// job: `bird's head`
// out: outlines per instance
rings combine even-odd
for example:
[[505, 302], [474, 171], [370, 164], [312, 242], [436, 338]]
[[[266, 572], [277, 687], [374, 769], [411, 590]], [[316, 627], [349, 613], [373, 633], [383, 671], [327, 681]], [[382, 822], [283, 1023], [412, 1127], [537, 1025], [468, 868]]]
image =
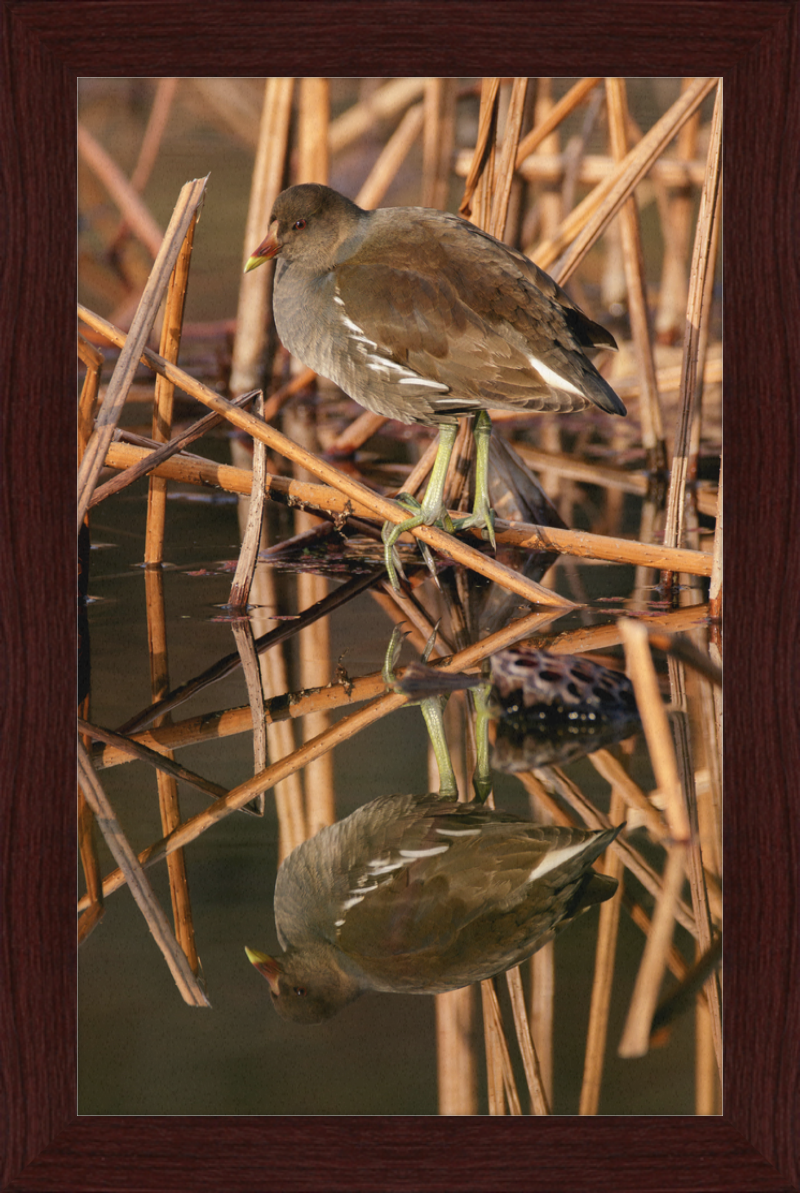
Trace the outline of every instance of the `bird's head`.
[[324, 1022], [361, 993], [361, 988], [339, 968], [334, 959], [321, 952], [308, 955], [289, 952], [277, 959], [247, 947], [245, 951], [249, 960], [268, 982], [271, 1000], [275, 1008], [282, 1017], [293, 1022], [309, 1024]]
[[330, 188], [317, 184], [301, 184], [287, 189], [277, 197], [272, 211], [268, 235], [249, 258], [245, 266], [245, 273], [280, 254], [285, 261], [301, 260], [319, 268], [329, 268], [335, 258], [338, 246], [352, 234], [364, 212], [348, 199]]

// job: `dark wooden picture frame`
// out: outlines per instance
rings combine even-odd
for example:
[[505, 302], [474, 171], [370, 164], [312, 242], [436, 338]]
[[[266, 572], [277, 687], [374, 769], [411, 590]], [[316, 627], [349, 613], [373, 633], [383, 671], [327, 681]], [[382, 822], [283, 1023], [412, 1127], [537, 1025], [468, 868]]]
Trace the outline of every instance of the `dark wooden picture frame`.
[[[452, 1190], [776, 1191], [800, 1188], [798, 1061], [800, 1057], [800, 949], [798, 945], [798, 783], [800, 746], [794, 689], [800, 561], [797, 549], [800, 341], [800, 44], [797, 0], [592, 0], [426, 0], [296, 0], [292, 3], [145, 0], [2, 0], [0, 193], [6, 213], [0, 282], [3, 570], [0, 606], [5, 673], [0, 772], [2, 947], [0, 954], [0, 1066], [3, 1190], [308, 1190]], [[405, 74], [412, 63], [419, 73], [601, 73], [612, 65], [627, 75], [724, 74], [726, 102], [724, 193], [727, 531], [726, 911], [727, 915], [724, 1114], [718, 1118], [495, 1119], [377, 1118], [103, 1118], [76, 1116], [76, 965], [71, 903], [75, 871], [74, 685], [76, 572], [73, 527], [76, 78], [87, 75], [230, 74]]]

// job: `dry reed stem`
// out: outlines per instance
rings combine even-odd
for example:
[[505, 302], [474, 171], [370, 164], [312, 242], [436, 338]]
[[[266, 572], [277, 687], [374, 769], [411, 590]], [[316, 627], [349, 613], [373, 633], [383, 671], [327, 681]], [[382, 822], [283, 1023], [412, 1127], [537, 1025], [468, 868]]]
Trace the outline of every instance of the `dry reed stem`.
[[[507, 522], [498, 518], [495, 524], [497, 543], [527, 550], [539, 550], [609, 562], [626, 563], [662, 569], [668, 567], [695, 575], [710, 576], [713, 565], [712, 553], [679, 548], [665, 548], [659, 545], [552, 527], [539, 527], [527, 523]], [[333, 514], [351, 514], [357, 517], [382, 517], [387, 501], [376, 511], [374, 502], [356, 499], [337, 489], [270, 475], [266, 479], [267, 494], [290, 504], [310, 505]], [[158, 474], [188, 483], [213, 484], [227, 491], [247, 494], [251, 483], [249, 471], [192, 458], [177, 457], [157, 466]], [[104, 462], [109, 466], [121, 468], [145, 459], [144, 449], [121, 443], [111, 443]], [[519, 592], [529, 599], [563, 608], [573, 608], [573, 604], [551, 593], [545, 602], [537, 587], [537, 596]], [[446, 553], [458, 562], [456, 548], [448, 546]], [[511, 587], [504, 579], [497, 581], [504, 587]], [[450, 536], [449, 544], [459, 543]], [[469, 558], [478, 553], [469, 550]]]
[[490, 1093], [489, 1102], [489, 1115], [501, 1115], [505, 1113], [504, 1094], [511, 1115], [521, 1115], [521, 1107], [515, 1081], [509, 1052], [503, 1029], [498, 1000], [492, 979], [480, 982], [484, 1028], [484, 1037], [487, 1065], [487, 1075]]
[[563, 286], [590, 248], [663, 151], [713, 87], [717, 79], [703, 77], [694, 80], [685, 93], [649, 131], [613, 172], [596, 187], [565, 219], [557, 235], [536, 247], [534, 259], [541, 268], [550, 269], [563, 252], [554, 273], [558, 282]]
[[[199, 836], [214, 824], [242, 806], [262, 791], [267, 791], [283, 779], [301, 769], [311, 760], [347, 740], [382, 717], [407, 703], [408, 697], [393, 691], [387, 693], [382, 682], [383, 694], [363, 708], [340, 720], [328, 730], [303, 746], [289, 757], [281, 758], [252, 779], [229, 791], [227, 795], [187, 821], [166, 838], [145, 849], [139, 856], [143, 864], [150, 865]], [[481, 642], [472, 645], [440, 665], [443, 671], [459, 671], [481, 662], [483, 658], [513, 641], [518, 636], [547, 621], [551, 614], [537, 612], [521, 619]], [[103, 894], [117, 889], [125, 881], [119, 870], [104, 879]], [[79, 902], [78, 911], [85, 906]]]
[[[160, 568], [145, 568], [146, 610], [151, 687], [154, 700], [158, 700], [169, 687], [168, 655], [163, 586], [163, 573]], [[178, 850], [168, 861], [168, 876], [176, 937], [186, 956], [193, 973], [197, 974], [199, 964], [196, 949], [184, 851]], [[156, 772], [159, 809], [163, 834], [166, 835], [179, 825], [181, 817], [176, 778], [160, 768]]]
[[[648, 797], [629, 775], [617, 758], [606, 749], [600, 749], [588, 755], [588, 759], [597, 771], [610, 785], [612, 790], [612, 799], [617, 797], [623, 805], [641, 812], [648, 831], [655, 841], [661, 843], [667, 839], [669, 831], [660, 813], [653, 805]], [[610, 817], [613, 823], [614, 819], [610, 812]]]
[[[95, 771], [135, 760], [143, 761], [183, 781], [214, 799], [227, 794], [227, 790], [173, 761], [171, 750], [209, 738], [181, 732], [181, 725], [162, 725], [132, 739], [78, 718], [78, 729], [86, 736], [112, 747], [110, 753], [102, 752], [91, 755]], [[242, 732], [250, 726], [243, 724], [233, 732]], [[249, 712], [248, 708], [239, 709], [243, 715]], [[197, 728], [204, 718], [196, 718]]]
[[119, 209], [127, 225], [146, 248], [153, 258], [157, 258], [164, 234], [140, 196], [119, 167], [88, 130], [79, 121], [77, 140], [78, 152], [81, 158], [97, 177]]
[[456, 112], [456, 80], [452, 78], [432, 77], [426, 79], [423, 100], [425, 110], [423, 130], [422, 190], [420, 202], [422, 206], [443, 210], [447, 205], [455, 136]]
[[[267, 728], [264, 709], [264, 695], [262, 687], [260, 666], [253, 639], [252, 623], [244, 617], [232, 623], [231, 627], [240, 657], [248, 694], [253, 738], [254, 773], [259, 773], [267, 766]], [[260, 816], [264, 816], [265, 798], [263, 791], [242, 810]]]
[[[196, 210], [187, 231], [168, 284], [159, 348], [160, 355], [173, 363], [177, 363], [180, 350], [183, 320], [194, 236], [198, 215]], [[145, 564], [162, 562], [166, 512], [167, 482], [164, 478], [150, 475], [145, 534]], [[174, 384], [162, 376], [157, 376], [155, 382], [152, 425], [152, 439], [158, 443], [167, 443], [171, 436], [174, 400]]]
[[524, 112], [528, 81], [527, 77], [513, 78], [507, 114], [495, 172], [491, 215], [486, 230], [493, 236], [500, 240], [504, 239], [508, 215], [508, 209]]
[[[200, 419], [181, 433], [143, 457], [136, 463], [126, 468], [116, 476], [95, 489], [89, 504], [90, 509], [155, 469], [158, 463], [168, 460], [224, 421], [223, 416], [216, 414], [209, 414]], [[237, 406], [246, 406], [261, 391], [254, 390], [233, 400]], [[115, 436], [124, 433], [117, 430]]]
[[[86, 883], [88, 906], [80, 917], [78, 924], [78, 945], [86, 939], [104, 914], [99, 856], [93, 830], [94, 818], [92, 811], [79, 785], [77, 815], [79, 852]], [[83, 706], [88, 706], [88, 697]]]
[[[244, 610], [247, 605], [258, 556], [265, 496], [266, 468], [266, 447], [262, 442], [253, 440], [252, 482], [249, 498], [247, 518], [239, 556], [229, 599], [231, 608]], [[263, 395], [260, 391], [253, 408], [259, 417], [263, 417], [264, 404]], [[251, 692], [251, 706], [253, 701]]]
[[438, 1115], [475, 1115], [478, 1109], [476, 1056], [472, 1037], [474, 1032], [473, 1017], [474, 998], [472, 985], [435, 996]]
[[331, 154], [335, 156], [351, 143], [372, 130], [377, 121], [391, 119], [424, 93], [427, 78], [423, 77], [401, 77], [388, 81], [372, 93], [368, 99], [360, 101], [332, 121], [329, 128], [329, 144]]
[[[692, 209], [692, 188], [688, 181], [676, 184], [657, 176], [654, 171], [652, 176], [655, 184], [661, 225], [664, 232], [664, 250], [661, 279], [658, 292], [655, 328], [658, 336], [668, 342], [679, 332], [686, 310], [688, 266], [688, 249]], [[676, 151], [680, 159], [689, 162], [695, 158], [700, 124], [700, 113], [696, 112], [682, 128], [676, 140]], [[694, 185], [702, 186], [704, 170], [701, 166], [699, 176], [694, 179]], [[684, 92], [691, 80], [683, 78], [681, 88]]]
[[409, 109], [403, 117], [398, 127], [384, 146], [368, 177], [362, 185], [354, 201], [366, 210], [376, 207], [384, 196], [413, 145], [420, 135], [423, 126], [424, 116], [424, 104], [420, 103]]
[[[142, 140], [136, 164], [130, 178], [130, 185], [138, 194], [143, 191], [150, 177], [158, 155], [178, 85], [178, 77], [159, 77], [156, 82], [156, 88], [150, 115]], [[114, 239], [118, 239], [122, 232], [121, 228]]]
[[[154, 719], [166, 712], [170, 711], [215, 682], [235, 672], [240, 664], [238, 653], [234, 652], [221, 659], [201, 674], [185, 682], [160, 701], [135, 715], [120, 728], [120, 732], [130, 734], [152, 723]], [[376, 580], [374, 576], [364, 575], [354, 577], [311, 608], [303, 611], [298, 618], [290, 623], [285, 623], [259, 637], [255, 643], [260, 654], [295, 635], [306, 625], [340, 607]], [[263, 607], [275, 603], [258, 599], [258, 606]], [[269, 577], [269, 570], [264, 573], [265, 579]], [[278, 690], [285, 691], [285, 685]]]
[[[603, 651], [620, 644], [622, 640], [618, 620], [611, 625], [602, 625], [574, 630], [563, 633], [547, 643], [547, 648], [555, 653], [572, 654], [580, 654], [589, 651]], [[660, 627], [671, 632], [687, 631], [705, 624], [708, 618], [708, 605], [703, 606], [687, 606], [664, 613], [642, 615], [638, 617], [639, 622], [649, 628]]]
[[[584, 154], [575, 166], [570, 152], [553, 152], [532, 153], [518, 164], [516, 172], [525, 182], [552, 185], [563, 182], [569, 171], [574, 168], [573, 183], [582, 186], [594, 187], [606, 181], [616, 168], [615, 158], [605, 154]], [[663, 187], [701, 186], [704, 175], [704, 165], [702, 161], [665, 157], [653, 163], [646, 177], [640, 185], [647, 187], [652, 183], [656, 190]], [[461, 150], [456, 153], [453, 164], [453, 172], [458, 177], [466, 177], [472, 160], [472, 150]]]
[[362, 414], [355, 418], [333, 441], [328, 448], [328, 455], [351, 455], [357, 450], [388, 421], [384, 416], [365, 410]]
[[618, 1051], [620, 1056], [628, 1058], [645, 1055], [649, 1048], [651, 1027], [674, 929], [676, 907], [684, 878], [686, 845], [678, 842], [668, 850], [661, 890], [651, 924]]
[[78, 334], [78, 356], [87, 369], [81, 390], [78, 409], [78, 463], [80, 463], [92, 433], [95, 409], [103, 360], [103, 355], [82, 336]]
[[520, 970], [518, 966], [505, 973], [511, 1001], [514, 1023], [531, 1101], [531, 1110], [534, 1115], [549, 1115], [551, 1112], [526, 1010]]
[[657, 785], [665, 800], [665, 814], [674, 841], [685, 843], [690, 839], [690, 826], [679, 777], [674, 747], [666, 711], [660, 693], [645, 626], [628, 618], [619, 618], [618, 625], [625, 649], [627, 669], [632, 683]]
[[87, 752], [79, 740], [78, 747], [79, 782], [107, 843], [123, 874], [157, 944], [165, 958], [181, 995], [189, 1005], [204, 1006], [211, 1005], [198, 980], [192, 972], [185, 955], [172, 934], [168, 923], [149, 882], [118, 821], [93, 769]]
[[[494, 151], [497, 105], [500, 82], [499, 77], [481, 79], [481, 93], [477, 135], [469, 171], [466, 178], [463, 197], [459, 206], [459, 214], [466, 219], [473, 214], [471, 204], [480, 180], [486, 171], [487, 162]], [[480, 223], [476, 217], [475, 223]]]
[[521, 171], [526, 160], [574, 109], [579, 106], [600, 80], [600, 77], [586, 77], [578, 81], [549, 111], [546, 117], [521, 140], [517, 148], [515, 163], [516, 170]]
[[299, 182], [329, 183], [329, 155], [328, 132], [330, 125], [330, 81], [328, 77], [304, 77], [299, 80], [297, 145], [298, 151], [297, 173]]
[[[273, 427], [252, 415], [237, 408], [210, 389], [148, 349], [139, 353], [148, 366], [174, 380], [183, 390], [216, 412], [222, 414], [234, 425], [262, 441], [283, 456], [300, 464], [313, 474], [333, 487], [381, 520], [399, 524], [408, 517], [402, 507], [375, 494], [322, 460], [293, 443]], [[508, 567], [483, 555], [435, 526], [419, 526], [410, 533], [435, 549], [534, 603], [572, 609], [573, 603], [525, 578]], [[120, 345], [126, 341], [124, 334], [79, 305], [80, 318]]]
[[710, 314], [707, 274], [713, 270], [712, 249], [715, 243], [715, 230], [721, 170], [722, 80], [717, 85], [717, 96], [713, 115], [706, 173], [700, 201], [690, 277], [682, 368], [680, 415], [673, 454], [664, 537], [667, 546], [676, 546], [682, 540], [686, 481], [688, 473], [691, 429], [698, 388], [698, 358], [701, 329]]
[[[310, 836], [336, 820], [332, 757], [329, 752], [310, 763], [303, 774], [307, 831]], [[301, 684], [303, 688], [322, 687], [330, 681], [330, 623], [327, 617], [303, 629], [297, 639]], [[296, 408], [288, 412], [284, 427], [294, 440], [313, 452], [320, 449], [315, 424], [309, 410]], [[329, 583], [326, 577], [311, 572], [299, 571], [296, 578], [298, 607], [302, 608], [324, 599], [328, 592]], [[327, 729], [330, 723], [327, 711], [319, 710], [306, 715], [302, 722], [303, 741], [307, 741]], [[301, 508], [295, 511], [295, 528], [300, 532], [317, 522], [317, 518]], [[306, 479], [305, 471], [295, 464], [294, 471], [299, 480]]]
[[[607, 850], [602, 873], [618, 882], [618, 887], [613, 897], [600, 905], [593, 981], [582, 1083], [579, 1102], [579, 1115], [594, 1115], [598, 1113], [613, 983], [620, 913], [623, 891], [623, 864], [618, 854]], [[619, 791], [613, 790], [609, 812], [611, 823], [618, 822], [624, 814], [624, 803]]]
[[[548, 809], [556, 823], [574, 827], [576, 821], [565, 813], [558, 801], [551, 796], [542, 780], [543, 775], [549, 779], [559, 795], [575, 809], [585, 825], [592, 829], [606, 829], [612, 827], [610, 819], [598, 811], [590, 800], [556, 768], [551, 767], [517, 775], [529, 793], [534, 794]], [[609, 848], [620, 856], [624, 864], [651, 895], [658, 899], [662, 890], [662, 879], [632, 846], [630, 842], [617, 838]], [[677, 920], [696, 939], [698, 932], [692, 908], [680, 899], [674, 912]]]
[[[642, 399], [639, 408], [643, 445], [658, 466], [664, 467], [666, 463], [663, 422], [659, 399], [651, 332], [648, 317], [647, 298], [640, 224], [636, 198], [632, 195], [625, 203], [620, 214], [620, 230], [632, 336], [642, 387]], [[622, 161], [627, 153], [627, 102], [624, 79], [606, 78], [606, 96], [612, 154], [617, 162]]]
[[200, 179], [184, 185], [182, 189], [128, 334], [123, 340], [124, 344], [95, 421], [95, 429], [88, 444], [79, 470], [78, 485], [79, 496], [77, 526], [79, 530], [87, 509], [132, 380], [162, 297], [188, 228], [203, 196], [206, 180]]
[[[244, 240], [242, 260], [242, 272], [250, 255], [263, 238], [267, 221], [276, 197], [281, 190], [288, 144], [293, 85], [292, 77], [269, 77], [266, 83]], [[268, 261], [263, 269], [243, 275], [240, 284], [229, 391], [235, 395], [259, 386], [267, 333], [271, 318], [272, 279], [274, 264]]]

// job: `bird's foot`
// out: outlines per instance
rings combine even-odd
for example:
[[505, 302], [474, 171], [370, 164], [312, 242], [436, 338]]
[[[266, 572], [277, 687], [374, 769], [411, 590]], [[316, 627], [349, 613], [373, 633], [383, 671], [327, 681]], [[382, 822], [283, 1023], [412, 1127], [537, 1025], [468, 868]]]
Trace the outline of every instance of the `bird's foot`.
[[[454, 525], [446, 509], [441, 506], [437, 509], [428, 509], [409, 494], [399, 493], [395, 500], [404, 508], [410, 511], [412, 516], [400, 523], [386, 522], [382, 529], [382, 539], [384, 543], [385, 561], [386, 569], [393, 589], [399, 593], [400, 589], [397, 573], [404, 575], [395, 546], [401, 535], [422, 525], [437, 525], [450, 533], [454, 533]], [[417, 540], [417, 544], [430, 573], [436, 580], [436, 570], [434, 556], [427, 544]]]
[[471, 515], [462, 519], [456, 519], [454, 523], [454, 530], [459, 531], [471, 528], [477, 528], [485, 530], [485, 537], [496, 551], [496, 541], [494, 525], [495, 519], [495, 513], [488, 504], [479, 504], [476, 500], [476, 504]]

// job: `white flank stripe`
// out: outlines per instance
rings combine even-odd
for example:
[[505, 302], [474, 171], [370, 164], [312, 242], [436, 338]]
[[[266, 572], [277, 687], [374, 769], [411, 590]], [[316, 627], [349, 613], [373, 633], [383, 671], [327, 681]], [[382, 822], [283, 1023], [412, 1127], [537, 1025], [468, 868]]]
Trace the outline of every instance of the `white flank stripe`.
[[439, 835], [450, 837], [469, 836], [481, 835], [481, 828], [469, 828], [449, 829], [437, 828], [436, 831]]
[[342, 905], [342, 910], [345, 912], [362, 901], [364, 897], [363, 893], [351, 897], [344, 901]]
[[384, 369], [393, 369], [405, 373], [410, 376], [412, 380], [416, 380], [416, 376], [410, 373], [409, 369], [396, 361], [370, 353], [367, 357], [368, 367], [375, 369], [379, 368]]
[[588, 842], [581, 842], [559, 849], [549, 851], [529, 874], [527, 881], [531, 882], [541, 878], [546, 874], [570, 859], [580, 854], [586, 850]]
[[357, 334], [363, 336], [363, 329], [352, 321], [345, 313], [341, 317], [343, 322], [348, 329]]
[[371, 874], [375, 876], [391, 872], [404, 867], [406, 863], [402, 861], [396, 862], [392, 862], [384, 860], [373, 860], [368, 863]]
[[529, 356], [528, 359], [532, 366], [540, 375], [545, 382], [555, 388], [581, 396], [582, 396], [582, 391], [570, 382], [563, 378], [543, 362], [533, 356]]
[[414, 375], [409, 377], [400, 379], [400, 384], [414, 384], [433, 388], [446, 393], [448, 387], [436, 381], [422, 378], [417, 375]]
[[401, 857], [413, 859], [431, 856], [445, 852], [451, 847], [448, 845], [444, 844], [425, 849], [417, 850], [399, 850]]

